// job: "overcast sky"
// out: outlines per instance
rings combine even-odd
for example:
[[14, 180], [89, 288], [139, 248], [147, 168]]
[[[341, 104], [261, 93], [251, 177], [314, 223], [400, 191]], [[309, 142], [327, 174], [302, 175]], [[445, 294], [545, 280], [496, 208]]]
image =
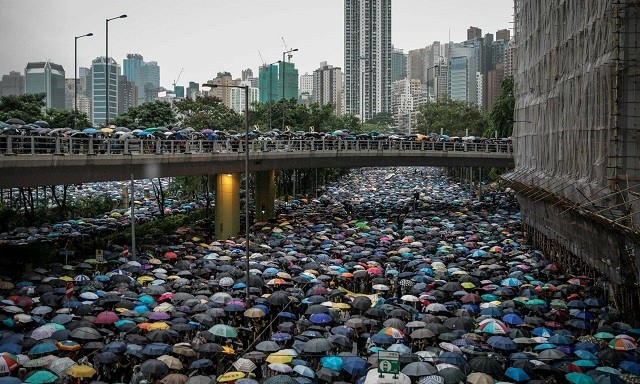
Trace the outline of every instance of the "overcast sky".
[[[190, 81], [201, 83], [213, 78], [218, 71], [229, 71], [235, 79], [243, 68], [251, 68], [257, 77], [257, 67], [262, 64], [258, 49], [267, 64], [280, 60], [284, 49], [282, 36], [290, 48], [299, 48], [293, 58], [300, 73], [311, 72], [323, 61], [335, 66], [344, 67], [344, 9], [344, 0], [51, 0], [0, 0], [0, 75], [16, 70], [23, 72], [27, 62], [50, 60], [64, 66], [68, 78], [73, 78], [74, 36], [92, 32], [95, 36], [78, 39], [78, 66], [90, 66], [91, 60], [105, 53], [105, 19], [127, 13], [128, 18], [109, 22], [109, 54], [121, 64], [127, 53], [141, 53], [146, 61], [157, 61], [161, 70], [161, 85], [168, 88], [184, 67], [178, 84], [186, 85]], [[495, 33], [497, 29], [511, 28], [513, 0], [394, 0], [392, 4], [392, 43], [405, 51], [426, 46], [435, 40], [445, 42], [449, 40], [456, 42], [466, 40], [466, 29], [472, 25], [481, 28], [484, 33]]]

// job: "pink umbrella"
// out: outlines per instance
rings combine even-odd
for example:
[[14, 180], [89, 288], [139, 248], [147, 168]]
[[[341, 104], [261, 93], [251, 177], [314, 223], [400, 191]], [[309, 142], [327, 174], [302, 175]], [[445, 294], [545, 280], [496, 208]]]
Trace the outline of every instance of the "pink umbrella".
[[98, 314], [98, 315], [94, 321], [95, 324], [112, 324], [120, 320], [116, 313], [109, 311], [105, 311]]
[[166, 320], [170, 318], [170, 315], [165, 312], [153, 312], [149, 315], [149, 319], [154, 320]]

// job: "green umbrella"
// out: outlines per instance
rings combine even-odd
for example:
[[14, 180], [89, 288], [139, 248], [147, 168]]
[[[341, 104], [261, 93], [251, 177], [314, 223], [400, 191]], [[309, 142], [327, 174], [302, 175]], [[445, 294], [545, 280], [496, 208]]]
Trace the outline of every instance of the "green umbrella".
[[47, 383], [51, 383], [55, 382], [58, 378], [59, 377], [50, 372], [45, 370], [41, 370], [36, 372], [30, 376], [25, 380], [26, 383], [39, 384]]
[[570, 383], [579, 384], [596, 384], [596, 382], [591, 376], [581, 373], [576, 372], [573, 372], [566, 374], [565, 377]]
[[212, 327], [208, 331], [215, 335], [226, 338], [233, 338], [237, 337], [237, 333], [235, 329], [232, 327], [227, 325], [221, 324], [217, 324]]

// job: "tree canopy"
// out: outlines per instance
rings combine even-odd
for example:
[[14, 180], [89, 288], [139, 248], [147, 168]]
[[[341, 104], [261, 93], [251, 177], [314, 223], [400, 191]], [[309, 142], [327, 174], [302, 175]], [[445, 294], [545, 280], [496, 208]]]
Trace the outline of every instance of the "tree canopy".
[[515, 100], [514, 95], [514, 77], [508, 76], [501, 81], [502, 92], [496, 101], [491, 112], [490, 113], [491, 129], [486, 136], [492, 136], [497, 131], [499, 137], [507, 137], [511, 136], [513, 132]]
[[76, 119], [76, 129], [81, 129], [93, 126], [88, 119], [86, 113], [80, 111], [76, 114], [74, 110], [58, 109], [48, 109], [43, 117], [43, 120], [48, 121], [50, 128], [55, 128], [74, 127], [74, 116]]
[[146, 103], [139, 106], [129, 108], [128, 112], [121, 115], [111, 121], [112, 124], [132, 128], [137, 128], [138, 126], [153, 127], [173, 125], [176, 121], [176, 115], [170, 103], [158, 101]]
[[488, 123], [486, 115], [476, 106], [465, 101], [452, 100], [448, 98], [444, 98], [434, 101], [430, 101], [420, 105], [417, 120], [417, 131], [422, 134], [437, 133], [443, 132], [445, 134], [451, 136], [465, 136], [467, 128], [469, 135], [478, 136], [482, 135], [486, 129]]
[[243, 119], [239, 114], [225, 106], [218, 98], [211, 96], [199, 96], [194, 100], [187, 98], [179, 101], [174, 104], [180, 126], [191, 127], [197, 130], [201, 130], [207, 128], [217, 130], [221, 130], [238, 129], [243, 126]]
[[18, 96], [14, 95], [4, 96], [0, 98], [0, 121], [5, 121], [11, 118], [16, 118], [22, 120], [28, 124], [43, 119], [43, 114], [42, 113], [45, 106], [45, 93], [38, 93], [36, 94], [26, 94]]

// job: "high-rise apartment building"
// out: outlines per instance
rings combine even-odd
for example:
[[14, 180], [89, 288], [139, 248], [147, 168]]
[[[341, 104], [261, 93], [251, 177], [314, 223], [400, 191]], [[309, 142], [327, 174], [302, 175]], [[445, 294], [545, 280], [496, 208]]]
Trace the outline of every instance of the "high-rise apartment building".
[[407, 61], [407, 79], [419, 79], [423, 84], [427, 82], [426, 74], [427, 48], [419, 48], [421, 49], [410, 50], [408, 54]]
[[401, 131], [407, 133], [411, 133], [413, 128], [416, 124], [418, 109], [421, 99], [421, 83], [419, 79], [403, 79], [393, 83], [392, 88], [392, 111], [396, 127]]
[[407, 77], [407, 59], [408, 55], [404, 53], [402, 49], [394, 48], [393, 47], [391, 57], [391, 83], [403, 79]]
[[391, 0], [345, 0], [344, 18], [345, 54], [345, 113], [358, 115], [364, 122], [378, 113], [390, 111], [391, 105]]
[[125, 75], [118, 75], [118, 115], [128, 112], [129, 108], [132, 107], [137, 106], [138, 98], [138, 89], [134, 82]]
[[73, 78], [69, 79], [65, 79], [65, 106], [64, 108], [68, 110], [74, 110], [75, 92], [75, 80], [76, 79]]
[[482, 36], [482, 29], [478, 28], [479, 27], [470, 26], [467, 31], [467, 40], [471, 40], [477, 38], [481, 38]]
[[[245, 110], [245, 98], [244, 89], [240, 88], [229, 88], [231, 92], [230, 94], [231, 106], [230, 108], [239, 114], [243, 114]], [[252, 106], [254, 103], [259, 101], [259, 93], [258, 88], [252, 87], [249, 79], [244, 81], [239, 81], [237, 85], [244, 86], [249, 86], [248, 90], [248, 94], [249, 110], [255, 110]]]
[[287, 100], [293, 99], [297, 100], [299, 95], [299, 82], [298, 84], [299, 78], [298, 71], [295, 67], [295, 64], [291, 62], [281, 62], [279, 65], [280, 72], [279, 75], [279, 82], [278, 87], [280, 92], [279, 99], [283, 98]]
[[278, 88], [278, 82], [279, 64], [270, 64], [272, 65], [261, 66], [259, 69], [259, 103], [275, 102], [280, 99]]
[[45, 98], [46, 108], [50, 108], [65, 109], [65, 71], [61, 65], [48, 61], [46, 62], [34, 62], [28, 63], [25, 69], [25, 93], [29, 94], [38, 93], [45, 93]]
[[[120, 75], [121, 67], [113, 58], [109, 58], [109, 72], [108, 77], [106, 71], [106, 58], [104, 56], [96, 58], [92, 62], [91, 71], [91, 98], [92, 102], [91, 115], [92, 125], [97, 126], [106, 124], [107, 118], [107, 109], [109, 121], [117, 116], [118, 108], [118, 75]], [[109, 83], [109, 92], [108, 109], [107, 104], [106, 90], [107, 79]]]
[[7, 75], [3, 75], [0, 81], [0, 97], [4, 96], [17, 95], [17, 96], [25, 94], [25, 78], [20, 72], [16, 71], [12, 71]]
[[135, 83], [137, 78], [136, 77], [136, 69], [141, 66], [145, 64], [143, 60], [143, 56], [139, 54], [127, 54], [127, 57], [123, 61], [123, 74], [131, 81]]
[[334, 113], [338, 115], [342, 115], [342, 73], [341, 68], [328, 65], [327, 62], [321, 62], [319, 68], [315, 70], [312, 76], [313, 80], [313, 98], [319, 105], [326, 105], [330, 104], [334, 106]]
[[314, 74], [310, 74], [306, 73], [302, 75], [300, 75], [299, 82], [299, 94], [301, 95], [306, 93], [307, 94], [312, 96], [314, 92]]
[[248, 68], [244, 70], [242, 70], [241, 75], [242, 82], [248, 80], [253, 77], [253, 73], [252, 69]]
[[138, 88], [138, 105], [148, 102], [152, 102], [156, 100], [160, 85], [160, 66], [154, 61], [144, 63], [138, 67], [135, 68], [135, 83]]
[[496, 33], [496, 40], [500, 40], [509, 41], [511, 37], [510, 36], [510, 30], [508, 29], [501, 29], [503, 30], [498, 30]]
[[216, 77], [209, 83], [217, 85], [222, 85], [222, 87], [212, 87], [208, 94], [217, 98], [228, 108], [232, 108], [231, 96], [233, 88], [228, 87], [234, 85], [239, 85], [240, 80], [234, 80], [229, 72], [219, 72]]

